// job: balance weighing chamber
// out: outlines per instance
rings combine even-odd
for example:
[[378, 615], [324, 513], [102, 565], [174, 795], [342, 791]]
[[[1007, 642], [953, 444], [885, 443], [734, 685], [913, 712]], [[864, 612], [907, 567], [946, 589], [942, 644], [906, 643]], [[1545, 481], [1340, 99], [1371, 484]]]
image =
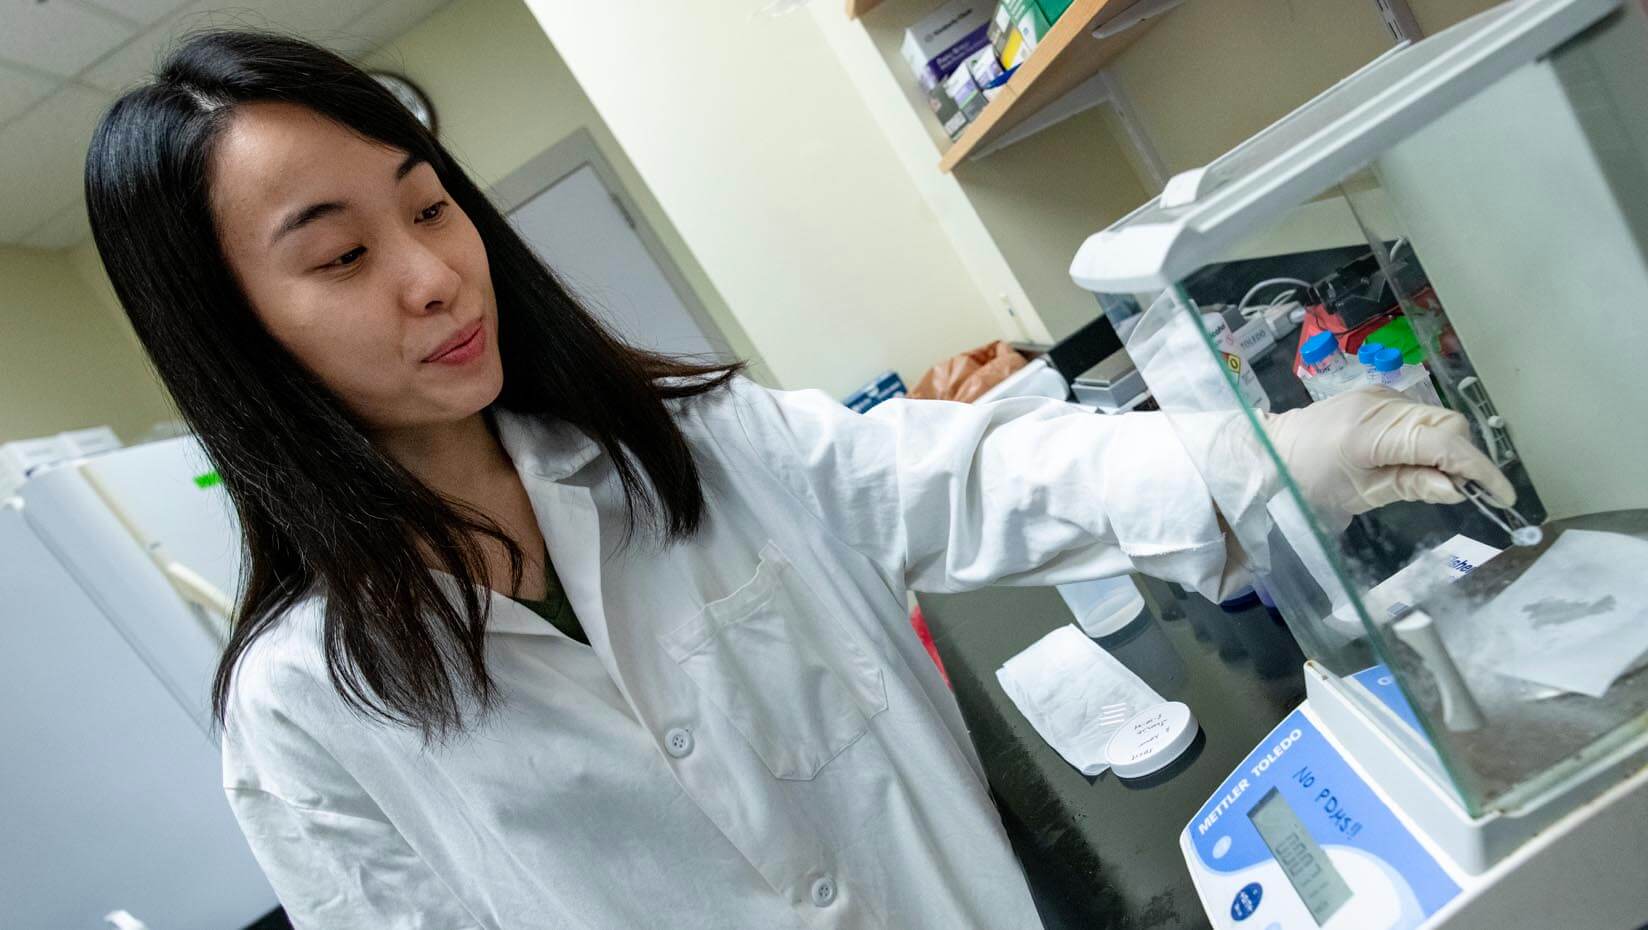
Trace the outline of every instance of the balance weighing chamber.
[[[1648, 12], [1638, 0], [1513, 0], [1423, 41], [1394, 49], [1212, 164], [1173, 178], [1160, 197], [1084, 243], [1071, 268], [1074, 280], [1110, 306], [1133, 300], [1146, 310], [1127, 340], [1128, 352], [1193, 458], [1259, 583], [1270, 592], [1305, 654], [1306, 700], [1261, 741], [1184, 828], [1180, 844], [1208, 918], [1220, 928], [1542, 928], [1631, 930], [1648, 924], [1648, 431], [1643, 358], [1648, 348]], [[1514, 511], [1540, 530], [1513, 543], [1516, 517], [1490, 499], [1454, 505], [1394, 504], [1354, 518], [1307, 504], [1269, 442], [1235, 347], [1212, 335], [1191, 295], [1199, 276], [1232, 261], [1349, 246], [1361, 251], [1359, 271], [1298, 290], [1309, 331], [1329, 331], [1352, 358], [1368, 331], [1402, 317], [1441, 403], [1465, 415], [1478, 445], [1519, 489]]]

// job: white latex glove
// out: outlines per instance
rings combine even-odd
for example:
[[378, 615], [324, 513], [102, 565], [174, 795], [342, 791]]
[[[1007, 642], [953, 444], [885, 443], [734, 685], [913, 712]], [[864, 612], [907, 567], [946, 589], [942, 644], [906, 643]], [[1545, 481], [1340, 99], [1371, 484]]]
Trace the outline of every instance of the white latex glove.
[[1352, 516], [1399, 500], [1452, 504], [1465, 500], [1454, 480], [1474, 480], [1503, 505], [1515, 504], [1515, 488], [1473, 443], [1465, 416], [1441, 407], [1416, 403], [1388, 388], [1369, 387], [1280, 414], [1264, 414], [1262, 421], [1269, 439], [1295, 479], [1304, 498], [1316, 508], [1330, 508]]

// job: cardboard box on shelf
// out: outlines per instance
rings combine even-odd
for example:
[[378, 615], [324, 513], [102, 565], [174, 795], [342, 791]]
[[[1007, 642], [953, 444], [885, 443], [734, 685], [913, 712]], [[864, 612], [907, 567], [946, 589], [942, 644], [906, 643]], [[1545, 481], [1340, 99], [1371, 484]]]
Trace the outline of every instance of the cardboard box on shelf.
[[1033, 4], [1033, 0], [1001, 0], [996, 7], [989, 26], [988, 37], [997, 59], [1005, 71], [1015, 69], [1027, 55], [1023, 46], [1023, 36], [1018, 27], [1018, 21], [1027, 2]]
[[959, 109], [968, 123], [976, 119], [986, 104], [986, 99], [966, 65], [955, 69], [944, 81], [943, 89]]
[[1045, 18], [1050, 25], [1056, 23], [1059, 19], [1072, 4], [1074, 0], [1036, 0], [1037, 5], [1043, 13]]
[[971, 55], [988, 44], [991, 8], [988, 0], [949, 0], [907, 29], [900, 51], [925, 90], [940, 84]]
[[1023, 39], [1022, 56], [1027, 59], [1043, 39], [1051, 27], [1051, 23], [1042, 9], [1035, 0], [1023, 0], [1022, 5], [1025, 9], [1017, 20], [1017, 27]]
[[1003, 67], [1010, 70], [1023, 62], [1043, 39], [1052, 26], [1072, 6], [1073, 0], [1001, 0], [992, 18], [990, 30], [991, 42]]
[[926, 89], [929, 106], [941, 126], [952, 141], [959, 137], [968, 124], [968, 119], [948, 93], [942, 82]]
[[967, 59], [965, 66], [976, 84], [989, 100], [993, 95], [989, 87], [1004, 73], [992, 47], [979, 50]]

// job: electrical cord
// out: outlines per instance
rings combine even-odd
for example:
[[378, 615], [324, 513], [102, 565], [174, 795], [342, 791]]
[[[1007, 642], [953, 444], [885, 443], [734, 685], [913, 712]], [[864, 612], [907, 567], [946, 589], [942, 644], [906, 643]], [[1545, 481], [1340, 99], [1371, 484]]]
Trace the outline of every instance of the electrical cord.
[[[1263, 312], [1263, 308], [1255, 308], [1255, 313], [1250, 315], [1247, 311], [1249, 301], [1259, 292], [1267, 287], [1279, 284], [1289, 284], [1308, 289], [1312, 283], [1298, 279], [1286, 277], [1277, 277], [1262, 281], [1250, 288], [1236, 307], [1238, 312], [1244, 319], [1251, 319]], [[1284, 298], [1294, 292], [1290, 292], [1280, 296]], [[1272, 305], [1277, 301], [1273, 300]]]

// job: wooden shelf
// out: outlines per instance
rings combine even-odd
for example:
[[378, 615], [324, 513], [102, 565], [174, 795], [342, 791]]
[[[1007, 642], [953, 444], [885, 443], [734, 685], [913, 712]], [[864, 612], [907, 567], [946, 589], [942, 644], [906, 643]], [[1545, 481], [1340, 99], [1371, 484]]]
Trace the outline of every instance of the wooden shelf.
[[[1137, 0], [1077, 0], [1061, 16], [1027, 61], [1023, 62], [995, 100], [991, 101], [944, 154], [939, 169], [948, 173], [971, 154], [984, 148], [1094, 75], [1149, 27], [1153, 18], [1107, 39], [1094, 39], [1092, 31], [1127, 11]], [[868, 0], [849, 0], [849, 6], [864, 6]]]
[[881, 4], [884, 0], [846, 0], [846, 12], [849, 19], [855, 19], [863, 15]]

